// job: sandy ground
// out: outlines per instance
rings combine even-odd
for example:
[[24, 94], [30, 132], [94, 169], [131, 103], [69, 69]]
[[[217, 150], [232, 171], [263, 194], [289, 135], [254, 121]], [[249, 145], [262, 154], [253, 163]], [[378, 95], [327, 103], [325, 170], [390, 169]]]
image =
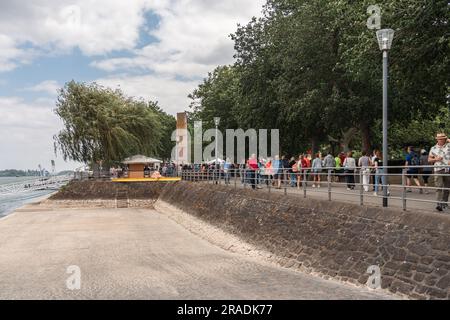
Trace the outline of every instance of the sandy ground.
[[[319, 278], [315, 276], [282, 268], [258, 259], [224, 250], [192, 233], [164, 214], [149, 209], [81, 209], [53, 208], [47, 205], [29, 205], [0, 220], [0, 299], [239, 299], [394, 299], [392, 295]], [[81, 290], [69, 290], [66, 283], [71, 274], [66, 273], [69, 266], [79, 266], [81, 273]]]

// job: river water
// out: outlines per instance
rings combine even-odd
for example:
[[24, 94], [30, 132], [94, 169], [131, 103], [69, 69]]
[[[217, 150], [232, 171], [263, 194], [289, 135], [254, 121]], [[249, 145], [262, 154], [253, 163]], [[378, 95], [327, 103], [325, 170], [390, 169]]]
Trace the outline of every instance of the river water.
[[[4, 195], [0, 195], [0, 218], [4, 217], [25, 204], [35, 201], [39, 198], [52, 193], [55, 190], [42, 190], [40, 191], [33, 191]], [[39, 178], [37, 177], [0, 177], [0, 185], [4, 184], [19, 183], [25, 183]]]

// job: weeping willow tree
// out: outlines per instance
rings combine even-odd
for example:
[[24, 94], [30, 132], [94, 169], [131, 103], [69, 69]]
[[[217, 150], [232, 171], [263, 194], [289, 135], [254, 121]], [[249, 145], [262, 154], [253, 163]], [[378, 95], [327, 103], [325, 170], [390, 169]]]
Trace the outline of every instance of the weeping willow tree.
[[64, 88], [60, 89], [56, 104], [55, 113], [63, 120], [64, 128], [54, 138], [55, 152], [60, 151], [64, 158], [85, 163], [95, 163], [102, 162], [108, 165], [117, 162], [131, 155], [140, 154], [151, 156], [157, 156], [164, 151], [162, 147], [165, 143], [161, 140], [175, 123], [175, 119], [162, 112], [155, 102], [138, 101], [127, 97], [119, 90], [113, 90], [93, 84], [78, 83], [73, 81], [66, 84]]

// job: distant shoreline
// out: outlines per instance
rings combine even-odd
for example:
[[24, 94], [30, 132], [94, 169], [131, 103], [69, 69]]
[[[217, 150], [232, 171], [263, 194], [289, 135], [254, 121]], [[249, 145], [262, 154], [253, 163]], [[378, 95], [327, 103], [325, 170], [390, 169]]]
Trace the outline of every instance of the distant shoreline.
[[37, 176], [29, 175], [31, 176], [25, 175], [0, 175], [0, 178], [25, 178], [23, 177], [38, 178], [42, 176]]

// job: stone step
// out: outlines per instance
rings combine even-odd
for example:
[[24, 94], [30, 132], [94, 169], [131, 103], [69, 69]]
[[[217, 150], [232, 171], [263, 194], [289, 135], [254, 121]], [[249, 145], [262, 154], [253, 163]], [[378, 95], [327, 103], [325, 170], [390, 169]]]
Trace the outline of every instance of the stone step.
[[118, 190], [116, 194], [116, 207], [119, 208], [127, 208], [129, 207], [128, 194], [128, 190]]
[[128, 200], [117, 200], [117, 208], [127, 208], [129, 207]]

